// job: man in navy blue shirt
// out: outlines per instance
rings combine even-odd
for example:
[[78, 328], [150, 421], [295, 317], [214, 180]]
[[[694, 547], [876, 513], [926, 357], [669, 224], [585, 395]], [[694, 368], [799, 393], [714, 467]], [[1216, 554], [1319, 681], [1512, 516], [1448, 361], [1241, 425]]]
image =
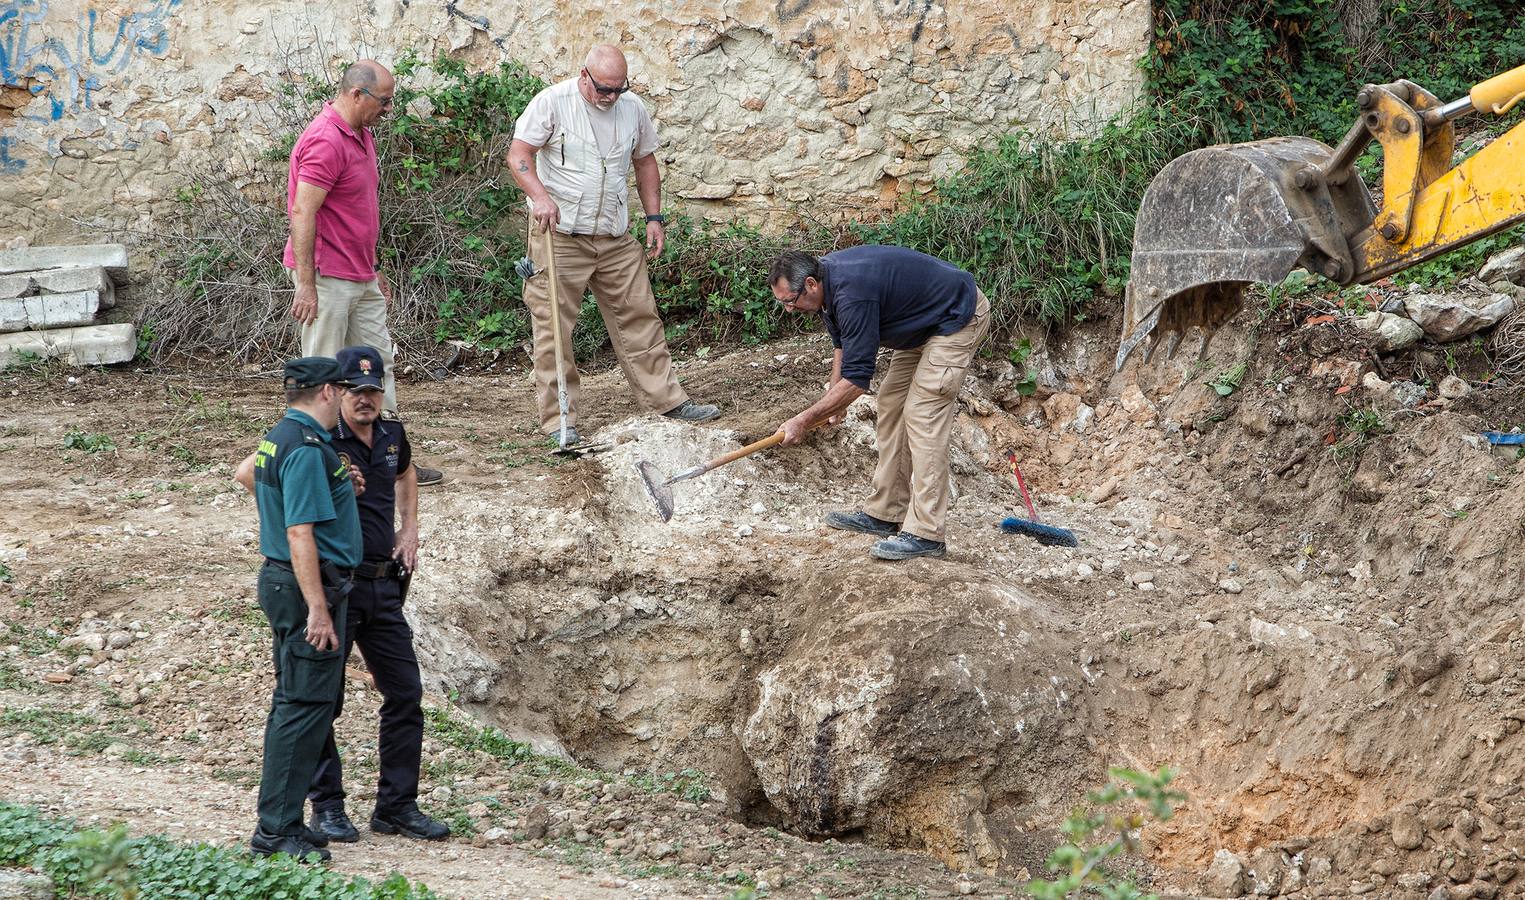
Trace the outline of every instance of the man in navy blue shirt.
[[[332, 432], [332, 446], [361, 489], [357, 502], [362, 549], [361, 560], [355, 568], [342, 641], [342, 659], [347, 663], [352, 646], [358, 645], [382, 698], [378, 744], [379, 778], [370, 829], [374, 832], [431, 840], [445, 839], [450, 828], [418, 810], [417, 799], [424, 719], [421, 707], [422, 689], [411, 629], [403, 612], [407, 581], [418, 562], [417, 477], [403, 423], [382, 415], [384, 363], [377, 349], [358, 345], [338, 351], [337, 367], [349, 388], [341, 399], [339, 419]], [[329, 840], [354, 843], [360, 835], [345, 811], [341, 764], [331, 726], [321, 747], [307, 795], [312, 804], [311, 831]], [[332, 719], [342, 715], [343, 692], [337, 694]], [[248, 475], [248, 460], [239, 473], [240, 482]]]
[[965, 371], [989, 329], [989, 304], [969, 273], [936, 258], [897, 246], [858, 246], [818, 257], [799, 251], [786, 251], [773, 262], [768, 281], [775, 297], [791, 312], [820, 312], [835, 346], [831, 378], [824, 396], [780, 427], [786, 446], [797, 443], [812, 427], [824, 422], [836, 423], [847, 406], [869, 390], [880, 347], [894, 350], [878, 390], [877, 441], [880, 453], [869, 498], [861, 510], [829, 513], [825, 520], [832, 527], [881, 536], [870, 552], [877, 558], [894, 560], [946, 554], [945, 520], [949, 497], [948, 446]]

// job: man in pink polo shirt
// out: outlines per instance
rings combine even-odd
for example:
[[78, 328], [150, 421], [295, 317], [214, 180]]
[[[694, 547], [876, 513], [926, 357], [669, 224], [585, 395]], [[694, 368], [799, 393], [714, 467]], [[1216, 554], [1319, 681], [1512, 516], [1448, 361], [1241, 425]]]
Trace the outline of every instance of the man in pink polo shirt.
[[[395, 418], [397, 409], [393, 369], [394, 345], [386, 325], [386, 305], [392, 289], [376, 266], [376, 250], [380, 227], [378, 195], [379, 177], [375, 144], [369, 128], [391, 110], [395, 86], [393, 75], [376, 61], [360, 60], [344, 69], [337, 94], [299, 136], [290, 156], [288, 192], [289, 237], [283, 260], [296, 285], [290, 313], [301, 325], [301, 355], [333, 357], [342, 346], [366, 345], [378, 349], [384, 362], [384, 410]], [[418, 467], [419, 485], [437, 483], [441, 477], [437, 471]]]

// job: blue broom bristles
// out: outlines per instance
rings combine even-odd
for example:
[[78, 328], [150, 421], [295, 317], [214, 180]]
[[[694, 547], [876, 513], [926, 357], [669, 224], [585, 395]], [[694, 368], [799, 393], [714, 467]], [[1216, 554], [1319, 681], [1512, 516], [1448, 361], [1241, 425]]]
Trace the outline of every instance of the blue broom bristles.
[[1014, 517], [1007, 517], [999, 525], [1003, 532], [1028, 535], [1042, 544], [1050, 546], [1078, 547], [1078, 541], [1074, 534], [1069, 530], [1039, 523], [1026, 519]]

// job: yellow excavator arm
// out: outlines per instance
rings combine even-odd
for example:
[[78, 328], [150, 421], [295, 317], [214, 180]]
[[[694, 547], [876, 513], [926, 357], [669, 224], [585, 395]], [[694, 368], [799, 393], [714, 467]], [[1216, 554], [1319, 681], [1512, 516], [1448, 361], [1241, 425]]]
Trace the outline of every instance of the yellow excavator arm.
[[[1215, 329], [1239, 310], [1244, 288], [1255, 282], [1277, 284], [1299, 265], [1341, 284], [1369, 283], [1525, 220], [1525, 123], [1521, 123], [1460, 164], [1450, 165], [1455, 151], [1454, 119], [1474, 111], [1502, 115], [1525, 98], [1525, 65], [1474, 86], [1467, 96], [1446, 104], [1410, 81], [1364, 86], [1356, 96], [1361, 115], [1336, 148], [1298, 136], [1203, 148], [1173, 160], [1150, 182], [1136, 220], [1130, 279], [1125, 296], [1123, 335], [1116, 361], [1118, 370], [1138, 345], [1150, 338], [1146, 362], [1163, 338], [1171, 356], [1188, 329], [1202, 330], [1201, 356]], [[1375, 140], [1383, 148], [1383, 203], [1379, 209], [1354, 169], [1356, 158]]]

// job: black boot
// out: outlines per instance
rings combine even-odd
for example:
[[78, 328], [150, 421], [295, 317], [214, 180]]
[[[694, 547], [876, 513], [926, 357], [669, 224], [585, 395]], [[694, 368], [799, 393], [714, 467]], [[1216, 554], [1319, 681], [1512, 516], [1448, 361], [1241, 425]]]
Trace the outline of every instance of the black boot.
[[408, 837], [425, 840], [443, 840], [450, 835], [449, 827], [422, 813], [415, 805], [400, 811], [388, 812], [376, 811], [370, 821], [370, 827], [373, 832], [384, 834], [401, 834]]
[[332, 857], [328, 850], [314, 845], [301, 835], [282, 835], [270, 833], [259, 827], [250, 841], [251, 851], [256, 855], [268, 857], [278, 853], [285, 853], [302, 862], [309, 862], [315, 854], [317, 862], [327, 863]]

